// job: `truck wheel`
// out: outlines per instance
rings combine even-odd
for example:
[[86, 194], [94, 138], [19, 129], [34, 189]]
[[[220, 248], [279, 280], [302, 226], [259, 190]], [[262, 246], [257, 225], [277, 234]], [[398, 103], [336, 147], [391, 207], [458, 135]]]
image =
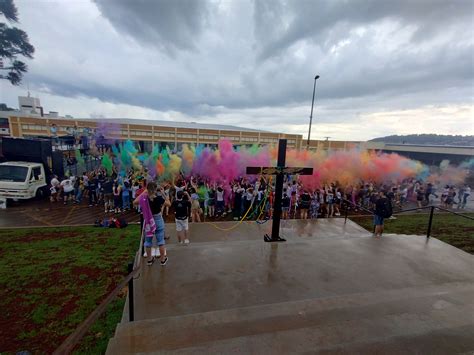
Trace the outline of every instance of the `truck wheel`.
[[46, 196], [45, 191], [43, 188], [38, 188], [35, 195], [35, 198], [39, 200], [44, 198]]

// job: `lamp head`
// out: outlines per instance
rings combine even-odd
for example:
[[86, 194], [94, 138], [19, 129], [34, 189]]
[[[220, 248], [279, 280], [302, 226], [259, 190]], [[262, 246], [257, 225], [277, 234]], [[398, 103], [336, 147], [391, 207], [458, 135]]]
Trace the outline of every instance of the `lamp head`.
[[317, 75], [315, 76], [315, 80], [319, 79], [320, 77], [321, 76]]

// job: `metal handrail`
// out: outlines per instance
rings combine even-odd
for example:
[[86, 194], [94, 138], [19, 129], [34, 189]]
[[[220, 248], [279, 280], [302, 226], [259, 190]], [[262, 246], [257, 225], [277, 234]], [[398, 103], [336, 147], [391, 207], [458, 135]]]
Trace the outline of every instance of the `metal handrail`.
[[[403, 210], [398, 211], [393, 213], [393, 215], [397, 215], [402, 213], [421, 210], [430, 209], [428, 226], [427, 231], [427, 238], [430, 238], [431, 234], [432, 224], [435, 209], [453, 214], [467, 219], [474, 220], [474, 217], [469, 216], [456, 212], [454, 212], [444, 208], [436, 206], [425, 206]], [[369, 210], [346, 199], [340, 199], [343, 201], [347, 202], [352, 205], [370, 213], [371, 215], [375, 215], [375, 213]], [[345, 212], [345, 218], [344, 223], [346, 223], [348, 216], [348, 209], [346, 205]], [[375, 231], [375, 225], [374, 228]]]

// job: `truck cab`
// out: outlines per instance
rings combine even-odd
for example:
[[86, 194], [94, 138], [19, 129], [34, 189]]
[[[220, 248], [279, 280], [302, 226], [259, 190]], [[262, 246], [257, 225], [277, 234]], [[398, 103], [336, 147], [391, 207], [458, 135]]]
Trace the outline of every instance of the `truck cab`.
[[47, 195], [47, 181], [44, 167], [42, 163], [37, 163], [18, 161], [10, 161], [8, 162], [0, 163], [0, 199], [12, 199], [16, 200], [21, 199], [28, 199], [36, 197], [41, 197]]

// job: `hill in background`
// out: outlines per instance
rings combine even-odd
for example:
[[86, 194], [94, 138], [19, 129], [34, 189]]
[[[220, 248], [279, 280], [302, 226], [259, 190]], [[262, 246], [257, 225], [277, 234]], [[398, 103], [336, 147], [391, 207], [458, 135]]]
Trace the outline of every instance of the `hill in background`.
[[390, 143], [405, 144], [415, 144], [438, 145], [444, 145], [467, 146], [474, 146], [474, 136], [451, 135], [423, 134], [415, 134], [411, 135], [394, 135], [372, 139], [369, 141]]

